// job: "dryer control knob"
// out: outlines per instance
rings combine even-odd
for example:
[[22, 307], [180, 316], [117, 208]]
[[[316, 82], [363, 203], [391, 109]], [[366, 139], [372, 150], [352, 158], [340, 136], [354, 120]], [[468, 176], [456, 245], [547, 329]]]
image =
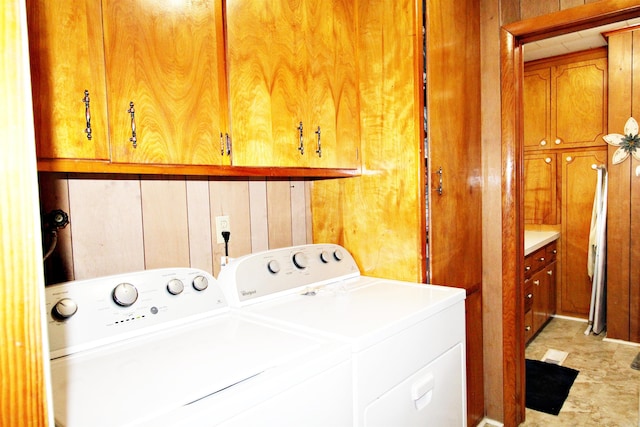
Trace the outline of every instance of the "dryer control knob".
[[330, 256], [328, 252], [323, 250], [320, 254], [320, 260], [324, 263], [328, 263], [330, 259]]
[[267, 265], [268, 271], [274, 274], [277, 274], [280, 270], [280, 265], [278, 261], [276, 260], [270, 260]]
[[126, 307], [133, 305], [136, 301], [138, 296], [138, 292], [134, 285], [127, 283], [121, 283], [114, 288], [112, 293], [112, 297], [115, 303], [121, 306]]
[[292, 259], [295, 266], [299, 269], [303, 269], [307, 268], [308, 264], [308, 260], [306, 255], [302, 252], [298, 252], [293, 255]]
[[199, 275], [194, 278], [192, 286], [193, 286], [195, 290], [201, 291], [205, 290], [208, 286], [208, 281], [206, 277]]
[[167, 289], [169, 293], [173, 295], [177, 295], [183, 292], [184, 288], [184, 285], [182, 281], [178, 279], [171, 279], [167, 284]]
[[67, 319], [74, 315], [77, 311], [78, 307], [76, 303], [72, 299], [68, 298], [63, 298], [54, 305], [52, 312], [53, 317], [62, 320]]
[[344, 257], [342, 251], [340, 249], [336, 249], [334, 252], [334, 257], [337, 261], [341, 261], [343, 258]]

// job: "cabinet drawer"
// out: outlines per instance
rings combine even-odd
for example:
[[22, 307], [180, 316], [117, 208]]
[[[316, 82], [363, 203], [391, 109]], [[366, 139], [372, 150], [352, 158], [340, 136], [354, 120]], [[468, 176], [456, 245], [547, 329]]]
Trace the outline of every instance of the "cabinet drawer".
[[525, 257], [524, 267], [525, 273], [525, 279], [528, 279], [534, 273], [543, 267], [546, 263], [546, 248], [542, 248], [529, 255]]
[[547, 265], [552, 262], [556, 260], [557, 256], [557, 241], [554, 241], [545, 247], [546, 251], [545, 252], [546, 260], [544, 264]]

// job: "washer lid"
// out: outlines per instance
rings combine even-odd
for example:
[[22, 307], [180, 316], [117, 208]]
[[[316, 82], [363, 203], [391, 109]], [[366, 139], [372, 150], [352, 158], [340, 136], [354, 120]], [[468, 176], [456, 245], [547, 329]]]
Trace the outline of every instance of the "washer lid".
[[465, 299], [465, 290], [457, 288], [420, 284], [361, 276], [333, 284], [311, 288], [302, 294], [286, 295], [274, 300], [243, 307], [243, 312], [257, 317], [295, 326], [310, 331], [325, 333], [336, 339], [351, 341], [352, 351], [357, 352], [415, 324]]
[[116, 426], [134, 425], [215, 393], [233, 393], [233, 385], [282, 365], [293, 359], [317, 354], [326, 341], [244, 319], [234, 314], [227, 314], [122, 342], [57, 359], [51, 361], [54, 406], [56, 425], [69, 427], [76, 426]]

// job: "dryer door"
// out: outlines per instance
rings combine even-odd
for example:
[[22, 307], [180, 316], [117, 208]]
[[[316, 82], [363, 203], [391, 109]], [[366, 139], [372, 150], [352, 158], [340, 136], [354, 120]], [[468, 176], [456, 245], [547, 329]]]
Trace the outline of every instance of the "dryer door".
[[466, 419], [465, 379], [463, 375], [464, 354], [462, 344], [458, 344], [437, 358], [432, 362], [390, 390], [366, 407], [364, 415], [364, 427], [387, 427], [391, 425], [414, 426], [465, 426]]

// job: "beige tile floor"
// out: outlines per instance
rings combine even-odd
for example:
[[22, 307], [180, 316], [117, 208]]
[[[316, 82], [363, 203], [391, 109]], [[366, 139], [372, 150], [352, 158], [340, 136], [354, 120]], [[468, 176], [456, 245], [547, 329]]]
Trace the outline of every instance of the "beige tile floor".
[[614, 342], [603, 341], [604, 333], [599, 336], [592, 335], [584, 336], [587, 323], [561, 318], [553, 318], [534, 340], [526, 348], [526, 357], [530, 359], [541, 359], [549, 348], [568, 352], [568, 356], [562, 364], [580, 371], [558, 416], [551, 415], [526, 409], [526, 420], [521, 426], [534, 427], [573, 426], [590, 427], [640, 427], [639, 415], [640, 371], [629, 368], [639, 351], [640, 347]]

